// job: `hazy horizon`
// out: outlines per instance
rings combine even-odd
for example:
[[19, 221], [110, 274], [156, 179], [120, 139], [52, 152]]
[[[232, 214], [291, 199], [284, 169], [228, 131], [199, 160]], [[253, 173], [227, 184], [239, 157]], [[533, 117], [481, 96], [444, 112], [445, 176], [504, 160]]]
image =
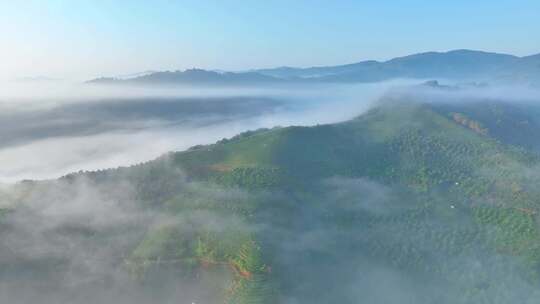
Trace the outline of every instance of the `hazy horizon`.
[[102, 76], [116, 76], [154, 70], [182, 70], [192, 68], [239, 71], [243, 70], [284, 66], [304, 67], [346, 64], [367, 60], [385, 60], [401, 56], [430, 51], [447, 51], [457, 49], [469, 49], [525, 56], [540, 52], [534, 38], [524, 29], [540, 27], [536, 13], [540, 8], [540, 3], [530, 0], [490, 2], [486, 1], [441, 3], [431, 3], [418, 0], [406, 6], [397, 6], [386, 2], [360, 3], [353, 1], [318, 2], [302, 1], [289, 2], [281, 1], [272, 4], [246, 3], [239, 1], [185, 1], [179, 2], [157, 1], [151, 5], [141, 1], [82, 1], [74, 2], [55, 0], [49, 1], [1, 2], [0, 32], [9, 45], [0, 51], [0, 79], [7, 80], [42, 77], [75, 81], [82, 81]]

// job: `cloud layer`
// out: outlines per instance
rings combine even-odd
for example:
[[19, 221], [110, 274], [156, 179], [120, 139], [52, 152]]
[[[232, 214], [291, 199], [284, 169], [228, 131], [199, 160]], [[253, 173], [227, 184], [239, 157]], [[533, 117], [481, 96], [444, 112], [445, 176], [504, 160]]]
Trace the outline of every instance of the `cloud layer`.
[[71, 86], [63, 84], [18, 84], [16, 89], [4, 92], [0, 99], [0, 158], [2, 165], [0, 172], [0, 182], [12, 182], [23, 179], [39, 179], [56, 177], [77, 170], [93, 170], [128, 165], [150, 160], [172, 150], [182, 150], [194, 145], [211, 143], [247, 130], [265, 127], [330, 123], [349, 119], [361, 113], [390, 87], [404, 82], [350, 86], [293, 87], [249, 89], [159, 88], [104, 88], [89, 86]]

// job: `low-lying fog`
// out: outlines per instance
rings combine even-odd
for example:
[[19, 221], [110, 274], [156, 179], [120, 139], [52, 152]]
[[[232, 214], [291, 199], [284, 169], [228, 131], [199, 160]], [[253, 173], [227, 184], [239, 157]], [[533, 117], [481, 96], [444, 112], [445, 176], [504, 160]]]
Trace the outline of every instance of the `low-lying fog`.
[[169, 88], [99, 87], [88, 85], [68, 85], [60, 82], [48, 83], [23, 83], [11, 84], [0, 95], [0, 182], [13, 182], [24, 179], [37, 179], [54, 178], [73, 171], [99, 169], [133, 164], [150, 160], [168, 151], [183, 150], [194, 145], [211, 143], [225, 137], [230, 137], [242, 131], [264, 127], [329, 123], [349, 119], [365, 110], [370, 103], [382, 95], [389, 87], [413, 83], [409, 81], [395, 81], [386, 83], [346, 86], [300, 87], [230, 89], [192, 88]]
[[[376, 263], [355, 251], [346, 249], [349, 241], [372, 236], [390, 244], [405, 244], [423, 237], [414, 235], [402, 238], [399, 232], [406, 231], [402, 223], [387, 223], [359, 230], [347, 230], [327, 219], [345, 212], [353, 214], [400, 214], [403, 195], [394, 188], [369, 180], [336, 177], [323, 181], [319, 205], [299, 204], [292, 231], [278, 225], [282, 219], [270, 210], [290, 210], [272, 207], [260, 218], [266, 218], [268, 225], [244, 225], [236, 215], [224, 215], [211, 210], [185, 209], [181, 214], [173, 215], [159, 210], [149, 210], [135, 200], [140, 190], [134, 182], [136, 174], [99, 183], [83, 176], [71, 181], [61, 180], [35, 187], [19, 202], [18, 192], [1, 184], [26, 179], [54, 178], [72, 171], [102, 169], [147, 161], [173, 150], [182, 150], [197, 144], [211, 143], [249, 129], [264, 127], [329, 123], [350, 119], [364, 112], [380, 99], [464, 102], [471, 100], [505, 100], [509, 102], [539, 102], [539, 92], [514, 88], [471, 88], [459, 90], [453, 87], [435, 87], [419, 86], [423, 81], [402, 80], [375, 84], [311, 86], [256, 89], [153, 88], [71, 86], [60, 83], [18, 84], [0, 94], [0, 195], [9, 198], [0, 203], [20, 203], [4, 220], [0, 245], [0, 265], [5, 266], [0, 273], [0, 303], [110, 303], [112, 298], [117, 303], [213, 303], [213, 289], [176, 276], [176, 268], [161, 268], [142, 284], [133, 279], [122, 265], [136, 250], [146, 234], [163, 225], [173, 225], [189, 232], [199, 226], [227, 232], [228, 227], [241, 227], [240, 232], [250, 234], [260, 231], [277, 251], [276, 264], [291, 270], [289, 295], [300, 294], [318, 284], [345, 284], [334, 290], [344, 293], [342, 298], [357, 298], [359, 294], [368, 302], [383, 299], [388, 303], [418, 303], [423, 296], [451, 295], [459, 289], [435, 281], [426, 286], [424, 282], [380, 262]], [[206, 184], [188, 180], [182, 172], [173, 170], [170, 187], [181, 190], [188, 199], [201, 197], [194, 202], [248, 201], [255, 198], [239, 189], [211, 188]], [[493, 268], [502, 260], [498, 254], [486, 253], [481, 245], [473, 244], [467, 253], [449, 261], [464, 278], [459, 286], [483, 283], [482, 275], [469, 275], [480, 268], [491, 270], [481, 273], [498, 277], [501, 268]], [[502, 277], [502, 302], [509, 303], [507, 299], [535, 298], [536, 287], [516, 276]], [[286, 201], [278, 191], [260, 194], [269, 207]], [[478, 296], [500, 298], [497, 288], [486, 285]], [[442, 259], [438, 248], [420, 243], [429, 256]], [[335, 262], [313, 266], [321, 253]], [[339, 208], [324, 208], [328, 203], [339, 204]], [[468, 228], [467, 216], [458, 222]], [[294, 297], [282, 303], [299, 303]]]
[[[12, 83], [3, 85], [0, 99], [0, 183], [9, 183], [24, 179], [39, 179], [54, 178], [74, 171], [100, 169], [128, 165], [151, 160], [168, 151], [183, 150], [194, 145], [211, 143], [249, 129], [278, 126], [323, 124], [346, 120], [358, 115], [390, 90], [422, 83], [422, 80], [397, 80], [381, 83], [346, 85], [292, 86], [266, 88], [234, 88], [172, 87], [165, 88], [115, 87], [69, 84], [59, 81]], [[491, 97], [506, 96], [524, 99], [531, 97], [531, 92], [523, 91], [497, 90], [492, 88], [473, 93], [469, 89], [468, 94]]]

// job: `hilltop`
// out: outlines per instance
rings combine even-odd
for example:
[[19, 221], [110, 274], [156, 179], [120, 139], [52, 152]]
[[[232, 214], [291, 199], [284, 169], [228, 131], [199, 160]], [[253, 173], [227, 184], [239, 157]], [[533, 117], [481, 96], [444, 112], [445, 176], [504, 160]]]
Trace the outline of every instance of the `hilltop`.
[[[83, 182], [97, 188], [106, 201], [120, 200], [128, 215], [135, 207], [152, 217], [152, 225], [129, 224], [112, 229], [106, 225], [95, 227], [89, 222], [61, 224], [62, 236], [98, 248], [110, 243], [118, 253], [111, 266], [128, 272], [145, 286], [158, 286], [163, 282], [179, 282], [193, 286], [191, 298], [233, 303], [280, 303], [293, 300], [302, 303], [356, 303], [361, 298], [372, 303], [534, 303], [540, 291], [540, 229], [538, 223], [540, 195], [537, 185], [539, 177], [533, 170], [540, 162], [532, 130], [538, 123], [529, 113], [530, 109], [506, 103], [446, 104], [399, 99], [386, 101], [359, 117], [342, 123], [304, 127], [297, 126], [250, 131], [216, 143], [169, 154], [148, 163], [118, 169], [71, 174], [57, 181], [29, 182], [19, 185], [17, 200], [23, 206], [30, 206], [36, 199], [69, 200]], [[9, 220], [25, 214], [26, 208], [6, 210], [1, 221], [7, 228], [2, 233], [8, 235], [16, 226]], [[45, 277], [52, 275], [40, 266], [40, 259], [33, 261], [36, 272]], [[97, 282], [89, 282], [72, 288], [96, 288]], [[116, 244], [110, 240], [128, 234], [130, 239]], [[135, 191], [127, 202], [122, 201], [126, 189]], [[521, 136], [512, 137], [506, 131], [514, 133], [525, 130]], [[60, 258], [56, 262], [60, 270], [66, 262]]]

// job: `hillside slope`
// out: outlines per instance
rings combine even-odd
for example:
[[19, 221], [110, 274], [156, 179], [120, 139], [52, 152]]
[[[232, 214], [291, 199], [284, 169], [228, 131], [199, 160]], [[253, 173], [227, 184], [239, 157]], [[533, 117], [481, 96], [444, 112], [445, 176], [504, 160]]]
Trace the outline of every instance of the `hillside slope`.
[[[481, 116], [467, 107], [434, 105], [411, 102], [386, 102], [351, 121], [328, 125], [266, 129], [243, 133], [215, 144], [195, 147], [187, 151], [172, 153], [149, 163], [113, 170], [73, 174], [56, 181], [22, 183], [13, 199], [25, 207], [7, 208], [0, 223], [7, 227], [0, 234], [2, 240], [15, 236], [17, 218], [26, 214], [37, 200], [68, 200], [80, 197], [75, 190], [82, 181], [97, 188], [102, 201], [121, 201], [120, 210], [137, 211], [137, 218], [120, 227], [95, 226], [86, 221], [63, 223], [54, 229], [64, 231], [63, 236], [97, 249], [125, 233], [130, 239], [113, 245], [118, 254], [109, 262], [111, 266], [127, 273], [143, 286], [167, 285], [158, 282], [178, 282], [176, 286], [192, 286], [184, 295], [186, 302], [233, 303], [358, 303], [359, 298], [367, 303], [535, 303], [540, 295], [540, 227], [537, 222], [540, 200], [539, 178], [534, 169], [540, 162], [537, 154], [493, 129], [499, 118], [488, 111]], [[47, 259], [27, 257], [25, 268], [30, 260], [43, 276], [49, 276]], [[504, 108], [505, 114], [520, 120], [520, 108]], [[11, 253], [0, 251], [1, 257], [12, 256], [26, 247], [10, 246]], [[101, 286], [94, 281], [71, 288], [93, 289]], [[69, 259], [63, 256], [54, 261], [60, 268]], [[13, 271], [2, 270], [0, 280], [6, 280]], [[141, 212], [151, 219], [149, 223], [142, 221]], [[37, 220], [48, 214], [33, 212]], [[13, 261], [5, 257], [1, 262], [6, 265]], [[161, 296], [171, 292], [163, 286]], [[122, 196], [130, 190], [129, 200]]]

